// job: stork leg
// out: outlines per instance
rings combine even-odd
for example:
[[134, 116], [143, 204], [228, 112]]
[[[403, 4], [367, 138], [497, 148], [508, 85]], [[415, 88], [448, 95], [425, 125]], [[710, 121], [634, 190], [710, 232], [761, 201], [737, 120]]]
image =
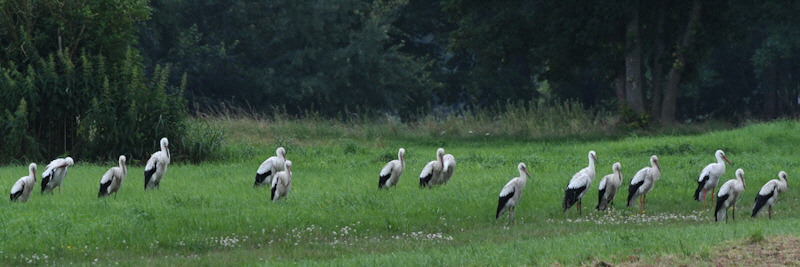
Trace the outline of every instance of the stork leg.
[[60, 196], [60, 191], [61, 187], [60, 185], [58, 188], [58, 193]]
[[735, 212], [736, 208], [735, 205], [732, 209], [732, 220], [736, 221], [735, 220]]
[[579, 216], [582, 216], [582, 199], [579, 199], [577, 205], [577, 207], [579, 211]]
[[703, 189], [702, 191], [703, 205], [703, 209], [706, 209], [707, 192], [707, 191], [708, 190]]
[[769, 219], [773, 219], [771, 217], [771, 212], [772, 208], [771, 204], [768, 208], [768, 213]]

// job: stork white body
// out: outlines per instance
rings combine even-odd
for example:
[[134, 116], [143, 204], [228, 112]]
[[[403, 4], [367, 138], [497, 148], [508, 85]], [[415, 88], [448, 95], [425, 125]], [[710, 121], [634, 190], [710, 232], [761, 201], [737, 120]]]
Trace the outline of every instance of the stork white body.
[[379, 180], [378, 189], [394, 187], [398, 183], [401, 176], [404, 170], [405, 166], [405, 162], [404, 158], [405, 150], [404, 148], [400, 148], [398, 152], [398, 159], [389, 161], [382, 169], [379, 175]]
[[113, 167], [108, 170], [102, 177], [100, 182], [100, 186], [98, 194], [98, 198], [102, 197], [107, 196], [113, 193], [115, 197], [121, 185], [127, 174], [126, 159], [125, 155], [121, 155], [118, 160], [119, 166]]
[[646, 206], [646, 194], [650, 192], [654, 186], [654, 182], [660, 179], [660, 168], [657, 155], [650, 156], [651, 167], [646, 167], [638, 171], [633, 177], [628, 190], [629, 194], [627, 201], [627, 206], [632, 206], [635, 199], [639, 199], [640, 205], [640, 211], [644, 214]]
[[284, 164], [286, 160], [286, 151], [283, 147], [279, 147], [276, 151], [276, 156], [272, 156], [265, 160], [260, 166], [257, 171], [255, 178], [254, 187], [259, 187], [265, 185], [272, 185], [272, 179], [277, 172], [284, 170]]
[[741, 194], [745, 189], [744, 171], [740, 168], [735, 171], [736, 179], [729, 180], [723, 184], [719, 191], [717, 202], [714, 214], [715, 214], [715, 221], [725, 220], [727, 223], [727, 210], [732, 207], [732, 217], [735, 221], [735, 216], [736, 204]]
[[456, 162], [454, 156], [451, 154], [445, 154], [443, 157], [443, 167], [441, 175], [441, 180], [440, 184], [447, 184], [454, 173], [454, 171], [456, 167]]
[[34, 188], [36, 181], [36, 177], [37, 165], [34, 163], [29, 163], [29, 174], [17, 180], [13, 186], [10, 192], [10, 201], [26, 202], [29, 198], [33, 188]]
[[595, 151], [589, 151], [588, 156], [588, 167], [582, 169], [573, 175], [565, 190], [565, 194], [562, 206], [564, 212], [576, 203], [579, 211], [579, 215], [582, 215], [582, 200], [592, 183], [596, 175], [595, 166], [597, 159]]
[[421, 172], [420, 177], [420, 187], [430, 187], [435, 184], [441, 179], [442, 172], [444, 163], [443, 164], [444, 148], [439, 148], [436, 152], [436, 160], [430, 162], [425, 166]]
[[42, 175], [41, 190], [41, 194], [48, 193], [53, 194], [54, 188], [58, 187], [58, 191], [60, 195], [60, 191], [62, 183], [66, 176], [67, 172], [67, 168], [73, 166], [74, 162], [70, 156], [65, 158], [58, 158], [52, 161], [47, 165], [45, 170]]
[[613, 201], [616, 195], [621, 184], [623, 179], [621, 171], [621, 165], [618, 161], [612, 165], [612, 169], [613, 173], [608, 175], [604, 176], [600, 182], [598, 190], [598, 204], [596, 208], [598, 210], [614, 209]]
[[496, 219], [499, 219], [504, 212], [508, 211], [509, 223], [514, 221], [514, 210], [520, 200], [527, 179], [530, 175], [525, 164], [520, 162], [518, 165], [519, 176], [512, 179], [503, 187], [499, 195], [498, 205], [496, 213]]
[[758, 194], [755, 198], [755, 202], [752, 214], [752, 217], [756, 217], [759, 212], [766, 206], [768, 207], [768, 215], [771, 220], [771, 216], [772, 206], [778, 201], [779, 195], [787, 191], [788, 187], [787, 175], [784, 171], [780, 171], [778, 175], [779, 179], [774, 179], [767, 182], [760, 190]]
[[291, 189], [292, 181], [292, 175], [291, 168], [292, 162], [287, 159], [284, 163], [284, 171], [277, 172], [273, 178], [271, 188], [271, 198], [273, 201], [277, 201], [281, 199], [286, 198], [288, 194]]
[[152, 154], [149, 160], [147, 161], [144, 172], [145, 183], [144, 186], [145, 190], [156, 188], [159, 188], [160, 182], [164, 176], [170, 163], [170, 154], [168, 146], [169, 144], [168, 139], [165, 137], [160, 140], [160, 144], [161, 150], [156, 152]]
[[712, 199], [712, 207], [714, 204], [714, 191], [718, 184], [721, 176], [725, 173], [725, 161], [732, 165], [722, 150], [717, 150], [715, 153], [716, 163], [709, 164], [702, 170], [698, 179], [698, 186], [694, 194], [694, 200], [699, 201], [702, 199], [705, 209], [706, 205], [706, 197], [708, 192], [711, 191]]

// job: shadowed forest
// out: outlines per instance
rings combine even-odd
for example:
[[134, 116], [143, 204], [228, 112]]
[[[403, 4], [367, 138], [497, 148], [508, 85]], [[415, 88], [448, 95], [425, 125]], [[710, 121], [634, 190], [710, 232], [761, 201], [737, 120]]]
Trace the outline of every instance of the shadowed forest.
[[797, 116], [800, 95], [800, 48], [800, 3], [789, 1], [639, 1], [503, 1], [496, 3], [466, 0], [418, 1], [413, 0], [247, 1], [200, 0], [39, 1], [9, 0], [0, 2], [0, 137], [8, 144], [0, 148], [0, 162], [26, 162], [68, 154], [88, 160], [112, 160], [122, 153], [143, 159], [163, 136], [181, 140], [175, 144], [177, 154], [194, 154], [192, 162], [208, 159], [190, 150], [220, 136], [203, 134], [207, 129], [186, 122], [194, 116], [232, 107], [254, 114], [300, 118], [311, 116], [343, 120], [352, 117], [388, 118], [413, 125], [428, 116], [498, 115], [513, 107], [578, 105], [589, 113], [601, 113], [615, 118], [616, 130], [646, 130], [655, 125], [688, 124], [711, 121], [737, 125], [747, 121]]

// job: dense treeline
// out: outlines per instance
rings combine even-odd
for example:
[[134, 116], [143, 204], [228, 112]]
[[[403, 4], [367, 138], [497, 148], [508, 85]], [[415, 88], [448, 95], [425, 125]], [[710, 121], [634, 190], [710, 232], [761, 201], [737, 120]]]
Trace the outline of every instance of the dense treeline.
[[[577, 100], [587, 107], [617, 112], [627, 126], [705, 120], [769, 119], [797, 114], [800, 96], [800, 16], [800, 3], [792, 1], [696, 0], [679, 2], [630, 0], [596, 1], [519, 0], [492, 2], [469, 0], [338, 0], [320, 1], [184, 0], [50, 1], [10, 0], [0, 2], [0, 80], [1, 135], [6, 144], [0, 150], [0, 161], [50, 158], [64, 154], [110, 160], [123, 153], [141, 156], [153, 149], [159, 137], [208, 136], [188, 133], [184, 122], [188, 107], [214, 107], [224, 102], [267, 113], [276, 110], [294, 115], [309, 112], [333, 118], [348, 110], [392, 114], [407, 120], [435, 111], [469, 112], [478, 109], [500, 110], [508, 103], [541, 103]], [[176, 151], [209, 141], [181, 140]]]
[[793, 14], [800, 10], [800, 4], [790, 1], [722, 1], [696, 0], [683, 2], [626, 0], [593, 2], [579, 1], [503, 1], [496, 3], [475, 0], [409, 1], [369, 1], [347, 0], [317, 1], [153, 1], [153, 18], [140, 26], [141, 46], [151, 65], [171, 63], [176, 67], [175, 80], [179, 73], [189, 73], [188, 98], [213, 105], [222, 100], [266, 110], [273, 106], [284, 106], [292, 113], [313, 109], [331, 117], [348, 105], [408, 115], [435, 107], [468, 108], [504, 104], [508, 99], [548, 101], [576, 99], [589, 106], [621, 111], [632, 120], [679, 122], [709, 119], [738, 120], [745, 118], [773, 118], [797, 112], [798, 19]]

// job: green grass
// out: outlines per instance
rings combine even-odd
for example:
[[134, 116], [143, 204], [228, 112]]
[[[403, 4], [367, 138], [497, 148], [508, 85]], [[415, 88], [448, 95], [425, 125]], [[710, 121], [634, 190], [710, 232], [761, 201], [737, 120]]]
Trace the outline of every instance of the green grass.
[[[646, 265], [665, 255], [674, 255], [687, 264], [698, 265], [713, 257], [716, 247], [735, 241], [756, 242], [777, 235], [798, 235], [800, 211], [793, 183], [800, 123], [789, 121], [752, 125], [741, 129], [690, 136], [645, 137], [632, 136], [611, 141], [578, 141], [574, 140], [532, 141], [496, 137], [466, 138], [455, 136], [387, 138], [382, 134], [325, 136], [325, 125], [308, 124], [305, 131], [276, 131], [253, 120], [250, 127], [224, 127], [231, 157], [225, 161], [195, 165], [173, 162], [159, 191], [143, 192], [143, 166], [129, 166], [129, 174], [116, 198], [96, 199], [100, 177], [114, 162], [102, 166], [80, 163], [70, 169], [61, 195], [43, 196], [35, 192], [28, 203], [5, 203], [0, 211], [0, 264], [5, 265], [36, 264], [47, 265], [90, 264], [214, 266], [227, 265], [354, 265], [367, 266], [450, 265], [576, 265], [604, 261], [614, 264], [636, 259]], [[723, 149], [735, 166], [729, 166], [722, 180], [732, 179], [735, 168], [744, 168], [747, 188], [740, 201], [736, 223], [714, 224], [710, 210], [702, 210], [702, 204], [691, 200], [701, 168], [712, 162], [715, 149]], [[573, 173], [586, 166], [588, 150], [596, 150], [599, 160], [598, 177], [610, 173], [613, 161], [622, 163], [625, 183], [618, 198], [616, 210], [610, 217], [595, 210], [597, 178], [584, 200], [584, 216], [579, 217], [574, 209], [564, 213], [560, 210], [563, 190]], [[267, 201], [269, 190], [252, 188], [255, 168], [280, 145], [287, 147], [287, 157], [293, 161], [293, 187], [287, 200], [277, 203]], [[659, 155], [663, 175], [649, 195], [647, 215], [639, 215], [636, 207], [625, 208], [626, 186], [635, 171], [647, 165], [650, 154]], [[513, 226], [493, 218], [500, 187], [517, 174], [516, 163], [525, 161], [533, 178], [529, 179]], [[450, 184], [434, 189], [418, 189], [418, 173], [440, 145], [457, 158], [458, 166]], [[774, 220], [748, 217], [755, 194], [766, 181], [776, 178], [779, 170], [788, 172], [790, 188], [775, 207]], [[377, 191], [377, 174], [386, 161], [395, 157], [399, 146], [406, 148], [407, 168], [396, 189]], [[0, 181], [8, 190], [17, 179], [27, 173], [26, 166], [0, 166]]]

